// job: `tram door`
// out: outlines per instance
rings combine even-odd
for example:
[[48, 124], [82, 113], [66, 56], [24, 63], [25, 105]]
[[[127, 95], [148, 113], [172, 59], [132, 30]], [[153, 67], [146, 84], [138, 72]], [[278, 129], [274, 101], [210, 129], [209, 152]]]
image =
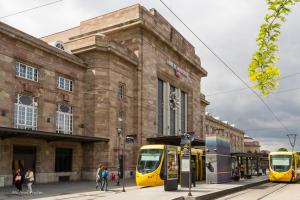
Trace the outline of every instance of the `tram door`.
[[13, 146], [13, 156], [12, 171], [14, 175], [16, 171], [16, 170], [20, 169], [23, 174], [26, 172], [24, 171], [30, 168], [34, 171], [35, 171], [36, 163], [36, 147], [32, 146]]

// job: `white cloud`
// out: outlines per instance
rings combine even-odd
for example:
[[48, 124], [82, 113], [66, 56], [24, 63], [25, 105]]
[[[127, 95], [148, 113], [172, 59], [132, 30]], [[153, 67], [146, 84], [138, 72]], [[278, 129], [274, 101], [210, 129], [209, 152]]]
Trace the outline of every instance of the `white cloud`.
[[[213, 0], [208, 1], [202, 0], [181, 1], [177, 0], [164, 0], [197, 34], [203, 40], [225, 60], [247, 82], [247, 68], [252, 54], [256, 47], [255, 39], [266, 10], [265, 0], [229, 0], [225, 1]], [[100, 15], [104, 13], [137, 3], [141, 4], [148, 8], [155, 8], [168, 20], [195, 46], [196, 50], [202, 61], [204, 67], [208, 72], [208, 77], [203, 80], [202, 86], [204, 93], [209, 94], [244, 87], [239, 80], [231, 74], [187, 29], [158, 1], [118, 0], [110, 1], [88, 0], [65, 0], [65, 1], [25, 13], [7, 18], [2, 21], [33, 35], [39, 37], [79, 25], [80, 21]], [[211, 104], [208, 108], [213, 115], [217, 115], [244, 129], [254, 129], [258, 127], [280, 127], [272, 115], [256, 97], [249, 90], [209, 97]], [[300, 71], [300, 48], [299, 25], [300, 13], [295, 6], [293, 12], [287, 17], [287, 21], [282, 28], [282, 34], [280, 38], [280, 55], [281, 59], [278, 65], [281, 69], [282, 74], [288, 75]], [[287, 93], [275, 94], [265, 99], [270, 106], [285, 125], [294, 130], [300, 130], [299, 118], [300, 114], [300, 91], [292, 91]], [[0, 0], [0, 10], [1, 16], [49, 2], [51, 0], [9, 0]], [[280, 90], [300, 86], [300, 76], [295, 76], [281, 81]], [[273, 133], [272, 129], [261, 132], [255, 132], [247, 133], [257, 136], [267, 144], [272, 146], [272, 141], [269, 137]], [[274, 139], [280, 147], [281, 140]], [[286, 134], [282, 129], [277, 135]]]

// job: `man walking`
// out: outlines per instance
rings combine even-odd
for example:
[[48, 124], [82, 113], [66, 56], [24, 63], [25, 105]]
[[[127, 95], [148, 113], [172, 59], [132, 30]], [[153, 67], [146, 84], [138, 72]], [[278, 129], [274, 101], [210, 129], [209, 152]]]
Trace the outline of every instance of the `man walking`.
[[105, 187], [105, 191], [107, 191], [108, 179], [108, 177], [109, 173], [107, 168], [106, 167], [102, 173], [102, 185], [101, 190], [103, 191]]

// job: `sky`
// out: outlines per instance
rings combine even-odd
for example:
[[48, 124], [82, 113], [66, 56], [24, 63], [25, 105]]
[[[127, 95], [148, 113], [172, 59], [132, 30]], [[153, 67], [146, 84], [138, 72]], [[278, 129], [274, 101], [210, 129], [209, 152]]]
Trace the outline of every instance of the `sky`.
[[[221, 63], [209, 52], [207, 48], [196, 39], [166, 8], [159, 0], [140, 1], [136, 0], [62, 0], [50, 5], [1, 19], [4, 16], [51, 2], [56, 0], [0, 0], [0, 21], [1, 21], [36, 37], [40, 37], [77, 26], [82, 21], [120, 8], [139, 3], [148, 9], [155, 8], [188, 40], [195, 46], [196, 52], [200, 57], [203, 66], [208, 72], [208, 76], [202, 79], [202, 90], [210, 104], [206, 109], [210, 114], [230, 123], [234, 124], [248, 135], [260, 141], [262, 149], [275, 150], [281, 147], [291, 148], [286, 134], [288, 133], [252, 92], [248, 89]], [[267, 6], [264, 0], [228, 0], [224, 1], [216, 0], [164, 0], [165, 3], [212, 49], [244, 80], [249, 84], [247, 77], [247, 68], [251, 60], [251, 56], [257, 47], [255, 40], [264, 16], [267, 12]], [[279, 40], [280, 60], [277, 65], [280, 69], [282, 77], [278, 90], [264, 99], [281, 122], [293, 133], [299, 134], [298, 141], [296, 141], [296, 150], [300, 151], [300, 102], [300, 39], [299, 35], [300, 29], [299, 21], [300, 17], [300, 2], [293, 8], [282, 28], [282, 33]]]

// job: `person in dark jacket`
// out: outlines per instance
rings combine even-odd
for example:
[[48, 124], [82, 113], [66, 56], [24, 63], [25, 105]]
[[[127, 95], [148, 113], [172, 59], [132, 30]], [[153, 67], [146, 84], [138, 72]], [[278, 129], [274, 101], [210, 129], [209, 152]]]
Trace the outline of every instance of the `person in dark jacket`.
[[233, 171], [233, 180], [238, 181], [239, 181], [240, 178], [239, 173], [238, 167], [235, 167]]
[[19, 168], [16, 172], [16, 173], [13, 179], [15, 187], [19, 190], [17, 191], [20, 192], [22, 191], [22, 185], [24, 180], [22, 174], [21, 176], [21, 171]]
[[191, 173], [192, 177], [192, 181], [193, 187], [196, 187], [196, 177], [197, 179], [196, 175], [197, 177], [196, 172], [196, 165], [195, 161], [192, 161], [192, 175]]

